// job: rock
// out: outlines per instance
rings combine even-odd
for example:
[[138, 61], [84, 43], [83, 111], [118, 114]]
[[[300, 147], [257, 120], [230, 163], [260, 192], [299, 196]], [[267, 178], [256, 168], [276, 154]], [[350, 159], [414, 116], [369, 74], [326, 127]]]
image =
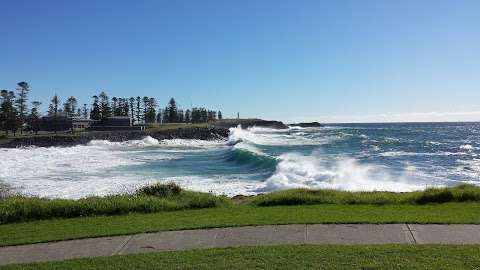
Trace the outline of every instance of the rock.
[[323, 125], [318, 122], [304, 122], [306, 123], [301, 123], [289, 124], [289, 126], [294, 127], [300, 127], [304, 128], [311, 127], [323, 127]]
[[273, 121], [258, 119], [229, 119], [225, 120], [220, 120], [214, 123], [215, 127], [226, 128], [236, 127], [240, 124], [242, 128], [258, 127], [262, 127], [276, 129], [286, 129], [289, 127], [280, 121]]

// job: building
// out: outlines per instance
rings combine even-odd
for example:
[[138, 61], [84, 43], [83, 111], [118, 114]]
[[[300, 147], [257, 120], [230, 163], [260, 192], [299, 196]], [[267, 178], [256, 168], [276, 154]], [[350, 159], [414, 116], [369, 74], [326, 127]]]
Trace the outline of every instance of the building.
[[59, 115], [55, 116], [51, 115], [52, 116], [45, 116], [41, 118], [40, 126], [39, 130], [46, 131], [66, 131], [71, 129], [72, 127], [72, 119], [69, 118], [63, 115]]
[[83, 118], [73, 118], [72, 121], [72, 127], [73, 131], [82, 131], [88, 129], [92, 126], [94, 126], [100, 121], [96, 120], [89, 119]]
[[111, 117], [107, 118], [102, 121], [97, 121], [91, 122], [90, 126], [85, 130], [100, 131], [124, 130], [144, 130], [146, 125], [140, 124], [133, 125], [133, 119], [128, 116], [114, 116], [116, 117]]
[[115, 117], [110, 117], [104, 120], [104, 121], [100, 124], [104, 126], [119, 127], [129, 127], [133, 126], [133, 122], [131, 117], [127, 116], [113, 116]]

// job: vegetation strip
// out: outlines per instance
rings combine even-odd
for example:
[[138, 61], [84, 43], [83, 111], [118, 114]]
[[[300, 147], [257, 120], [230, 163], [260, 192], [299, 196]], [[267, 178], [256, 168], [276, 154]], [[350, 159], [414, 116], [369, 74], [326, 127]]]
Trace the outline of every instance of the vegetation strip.
[[216, 196], [212, 194], [182, 190], [178, 185], [172, 183], [168, 184], [159, 184], [143, 187], [131, 194], [100, 197], [92, 197], [76, 200], [40, 198], [6, 194], [2, 196], [0, 188], [0, 224], [24, 221], [60, 218], [68, 218], [107, 215], [120, 215], [132, 213], [151, 213], [206, 208], [219, 208], [226, 207], [231, 211], [235, 211], [240, 206], [251, 206], [256, 208], [286, 205], [305, 205], [320, 204], [353, 205], [421, 205], [432, 203], [467, 202], [480, 202], [480, 187], [469, 185], [463, 185], [446, 188], [432, 188], [424, 191], [400, 193], [386, 192], [351, 192], [331, 190], [317, 190], [297, 189], [275, 192], [253, 197], [239, 197], [232, 199], [222, 196]]
[[480, 268], [480, 246], [476, 245], [466, 246], [427, 245], [420, 246], [400, 245], [362, 245], [346, 246], [324, 245], [308, 245], [296, 246], [289, 245], [285, 246], [251, 247], [165, 252], [119, 256], [78, 259], [56, 262], [39, 263], [24, 265], [13, 265], [1, 267], [1, 269], [170, 269], [174, 268], [189, 269], [252, 269], [256, 268], [267, 269], [299, 269], [303, 268], [322, 269], [472, 269]]
[[263, 207], [255, 207], [246, 205], [154, 213], [148, 214], [135, 214], [111, 216], [84, 217], [65, 219], [58, 219], [37, 221], [0, 225], [0, 246], [14, 245], [43, 242], [93, 237], [134, 234], [136, 233], [191, 229], [256, 225], [287, 224], [307, 224], [324, 223], [328, 224], [341, 223], [369, 223], [373, 224], [398, 223], [445, 224], [480, 224], [480, 204], [473, 202], [468, 203], [453, 203], [418, 205], [403, 204], [383, 205], [337, 205], [333, 204]]

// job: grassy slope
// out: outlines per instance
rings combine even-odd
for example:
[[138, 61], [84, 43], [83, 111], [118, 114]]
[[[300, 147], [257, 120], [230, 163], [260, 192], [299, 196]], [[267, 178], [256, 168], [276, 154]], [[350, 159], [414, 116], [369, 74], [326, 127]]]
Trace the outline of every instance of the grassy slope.
[[204, 209], [154, 213], [155, 214], [135, 214], [116, 216], [104, 216], [64, 219], [38, 221], [0, 225], [0, 246], [70, 239], [138, 233], [169, 230], [237, 226], [275, 224], [316, 223], [461, 223], [480, 224], [480, 203], [455, 203], [416, 205], [403, 204], [378, 206], [374, 205], [337, 205], [333, 204], [315, 205], [263, 207], [244, 206], [230, 206]]
[[265, 269], [302, 269], [306, 268], [313, 269], [478, 269], [480, 265], [480, 246], [433, 246], [386, 245], [366, 246], [307, 246], [300, 246], [242, 247], [222, 249], [165, 252], [96, 258], [92, 258], [24, 265], [8, 266], [3, 269], [173, 269], [252, 269], [256, 268]]

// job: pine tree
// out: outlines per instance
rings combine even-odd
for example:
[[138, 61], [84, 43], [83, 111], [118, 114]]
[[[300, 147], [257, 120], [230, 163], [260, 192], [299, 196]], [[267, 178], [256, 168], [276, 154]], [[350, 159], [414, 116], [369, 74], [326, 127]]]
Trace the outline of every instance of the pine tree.
[[99, 100], [98, 96], [94, 95], [93, 97], [92, 95], [93, 102], [91, 108], [90, 115], [90, 119], [95, 120], [100, 120], [101, 118], [101, 113], [99, 104]]
[[118, 112], [118, 106], [117, 102], [119, 101], [117, 97], [112, 97], [112, 106], [113, 116], [117, 116], [119, 115]]
[[177, 118], [177, 107], [175, 99], [172, 97], [169, 102], [168, 105], [168, 122], [172, 123], [176, 122]]
[[135, 123], [134, 108], [135, 99], [134, 97], [130, 97], [129, 100], [130, 112], [130, 116], [133, 120]]
[[67, 117], [72, 118], [70, 117], [74, 117], [76, 112], [78, 103], [76, 98], [74, 96], [70, 96], [64, 104], [64, 111]]
[[28, 118], [28, 123], [30, 126], [32, 131], [36, 134], [37, 134], [40, 128], [40, 116], [39, 107], [41, 104], [41, 102], [37, 101], [33, 101], [32, 104], [32, 106], [30, 114]]
[[188, 108], [185, 112], [184, 118], [184, 122], [186, 123], [190, 123], [191, 121], [191, 112]]
[[57, 133], [58, 125], [58, 117], [60, 100], [57, 95], [58, 94], [55, 94], [51, 101], [51, 103], [49, 106], [49, 114], [52, 118], [53, 116], [53, 123], [55, 135]]
[[82, 115], [83, 118], [86, 119], [88, 118], [88, 113], [87, 104], [83, 104]]
[[16, 100], [18, 112], [18, 115], [20, 123], [20, 132], [23, 133], [23, 125], [25, 122], [26, 115], [28, 110], [27, 104], [28, 98], [28, 92], [30, 91], [30, 87], [28, 83], [26, 82], [20, 82], [16, 85], [18, 85], [17, 91], [19, 92], [18, 99]]
[[18, 115], [16, 108], [14, 106], [15, 98], [15, 94], [13, 91], [3, 90], [0, 93], [2, 101], [0, 105], [0, 123], [2, 128], [8, 136], [9, 130], [13, 131], [15, 136], [16, 129], [18, 128], [17, 125], [19, 122], [17, 117]]
[[149, 98], [148, 103], [147, 102], [148, 107], [146, 111], [146, 122], [149, 123], [154, 123], [155, 121], [156, 111], [157, 103], [155, 99], [156, 98]]
[[110, 106], [109, 99], [107, 95], [104, 91], [102, 91], [99, 96], [100, 102], [100, 118], [103, 122], [104, 121], [112, 115], [112, 110]]
[[141, 100], [142, 100], [140, 96], [137, 96], [136, 99], [136, 114], [137, 124], [140, 124], [142, 118], [141, 117]]

